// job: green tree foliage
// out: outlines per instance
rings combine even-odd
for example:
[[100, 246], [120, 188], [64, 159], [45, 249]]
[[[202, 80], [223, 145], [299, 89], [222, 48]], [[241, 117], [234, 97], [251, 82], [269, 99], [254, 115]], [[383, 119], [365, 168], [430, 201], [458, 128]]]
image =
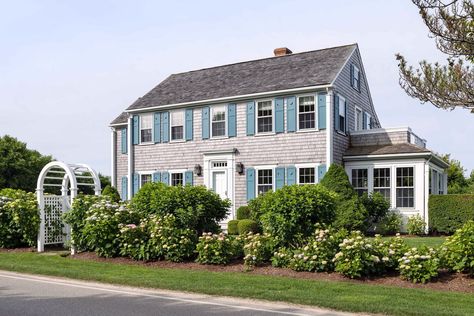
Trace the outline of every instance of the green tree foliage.
[[26, 143], [24, 143], [11, 136], [6, 135], [0, 138], [0, 189], [5, 188], [19, 189], [31, 192], [35, 191], [37, 179], [43, 167], [52, 160], [52, 156], [43, 156], [38, 151], [28, 149]]
[[348, 177], [344, 169], [341, 165], [333, 163], [330, 167], [324, 177], [320, 183], [328, 189], [337, 193], [343, 199], [349, 199], [356, 194], [354, 189], [350, 182]]
[[412, 0], [419, 10], [420, 14], [430, 33], [430, 37], [434, 38], [438, 49], [448, 55], [447, 65], [441, 65], [437, 62], [432, 64], [424, 60], [419, 63], [419, 68], [414, 70], [413, 66], [409, 66], [406, 60], [400, 53], [395, 56], [399, 62], [400, 84], [409, 96], [416, 98], [423, 102], [429, 102], [437, 107], [445, 109], [453, 109], [457, 107], [474, 107], [474, 96], [472, 89], [474, 82], [474, 71], [470, 65], [474, 60], [474, 4], [469, 0], [442, 1], [438, 0]]
[[110, 197], [110, 198], [113, 202], [117, 202], [121, 201], [120, 195], [119, 194], [116, 188], [111, 186], [112, 185], [106, 185], [102, 191], [102, 195]]
[[445, 162], [449, 164], [447, 172], [448, 176], [448, 194], [474, 194], [474, 169], [470, 178], [466, 178], [465, 175], [466, 169], [461, 165], [460, 161], [451, 158], [451, 154], [446, 154], [441, 157]]

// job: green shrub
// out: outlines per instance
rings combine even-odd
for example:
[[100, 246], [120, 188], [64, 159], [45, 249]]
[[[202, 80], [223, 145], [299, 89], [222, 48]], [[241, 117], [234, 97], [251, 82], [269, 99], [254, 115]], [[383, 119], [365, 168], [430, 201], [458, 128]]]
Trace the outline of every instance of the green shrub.
[[390, 204], [384, 196], [378, 192], [374, 192], [370, 194], [365, 193], [359, 198], [367, 211], [367, 216], [365, 225], [367, 230], [371, 232], [374, 232], [379, 224], [380, 223], [385, 220], [390, 208]]
[[272, 266], [281, 268], [285, 268], [290, 266], [290, 263], [293, 258], [293, 252], [291, 249], [284, 247], [278, 249], [278, 251], [274, 252], [273, 257], [272, 255], [271, 262]]
[[216, 232], [220, 231], [220, 227], [219, 222], [226, 218], [230, 204], [230, 200], [222, 200], [219, 195], [209, 190], [203, 186], [168, 186], [161, 183], [146, 183], [133, 198], [131, 202], [131, 208], [143, 214], [155, 214], [159, 216], [164, 216], [168, 214], [173, 214], [176, 218], [178, 227], [183, 228], [189, 228], [196, 231], [199, 235], [203, 232]]
[[317, 229], [312, 237], [307, 240], [303, 246], [295, 250], [288, 266], [292, 269], [296, 271], [323, 272], [334, 271], [334, 263], [332, 259], [339, 250], [339, 245], [347, 235], [347, 231], [343, 230], [337, 231], [331, 228], [327, 229]]
[[438, 275], [439, 261], [436, 257], [436, 252], [431, 248], [424, 247], [420, 248], [413, 248], [404, 254], [406, 255], [399, 259], [400, 263], [399, 269], [401, 277], [404, 279], [412, 281], [414, 283], [419, 283], [417, 282], [425, 283]]
[[241, 235], [245, 235], [250, 232], [252, 233], [256, 233], [260, 230], [259, 229], [257, 222], [253, 220], [249, 219], [241, 219], [243, 220], [239, 220], [237, 224], [238, 234]]
[[116, 202], [122, 201], [121, 200], [119, 193], [116, 188], [111, 186], [112, 185], [107, 185], [102, 191], [102, 195], [110, 197], [111, 201]]
[[378, 234], [387, 235], [392, 235], [396, 233], [399, 233], [401, 228], [402, 222], [402, 218], [401, 214], [397, 211], [396, 210], [392, 210], [387, 213], [379, 222], [374, 225], [374, 232]]
[[468, 220], [474, 220], [474, 195], [464, 194], [450, 194], [448, 195], [430, 195], [429, 200], [429, 223], [430, 231], [446, 234], [453, 234], [458, 229], [462, 227]]
[[426, 226], [425, 222], [418, 213], [417, 215], [409, 217], [407, 223], [407, 230], [408, 234], [413, 235], [424, 235]]
[[447, 238], [441, 247], [441, 253], [442, 265], [452, 271], [467, 273], [474, 277], [474, 221], [468, 221], [463, 227], [457, 230], [453, 236]]
[[34, 246], [36, 245], [40, 222], [40, 216], [35, 194], [26, 192], [21, 190], [7, 189], [0, 190], [0, 248], [11, 248], [25, 246]]
[[336, 194], [332, 192], [320, 185], [293, 185], [289, 186], [285, 186], [275, 192], [269, 192], [259, 196], [250, 203], [253, 215], [254, 207], [258, 206], [259, 223], [261, 223], [263, 230], [278, 239], [279, 246], [287, 246], [296, 242], [300, 239], [311, 235], [314, 231], [316, 227], [316, 223], [331, 223], [334, 219]]
[[73, 243], [77, 250], [84, 251], [89, 250], [93, 250], [93, 248], [89, 248], [87, 242], [84, 237], [83, 232], [84, 227], [86, 224], [87, 213], [90, 208], [96, 203], [100, 201], [109, 201], [109, 198], [104, 196], [88, 195], [78, 195], [74, 200], [70, 210], [63, 215], [64, 222], [70, 226], [71, 230], [71, 242]]
[[229, 235], [237, 235], [239, 234], [238, 230], [238, 226], [239, 220], [230, 220], [227, 224], [227, 231]]
[[244, 239], [244, 246], [243, 248], [245, 256], [244, 257], [244, 263], [246, 267], [250, 268], [270, 261], [275, 248], [275, 242], [271, 235], [267, 234], [254, 234], [250, 232]]
[[202, 264], [213, 264], [224, 265], [229, 263], [232, 259], [241, 254], [242, 250], [239, 247], [239, 243], [235, 242], [235, 240], [229, 236], [222, 233], [218, 234], [207, 233], [203, 233], [201, 237], [199, 237], [199, 241], [196, 248], [197, 250], [198, 256], [196, 261]]
[[251, 219], [251, 211], [249, 206], [240, 206], [237, 210], [237, 220], [247, 219]]
[[409, 250], [408, 246], [400, 236], [400, 233], [388, 240], [381, 240], [380, 235], [376, 235], [374, 242], [375, 247], [379, 252], [383, 262], [385, 271], [393, 271], [398, 269], [399, 263], [399, 259], [403, 257], [405, 253]]
[[368, 212], [367, 211], [354, 190], [344, 169], [341, 165], [336, 164], [332, 164], [323, 178], [320, 183], [328, 189], [338, 194], [336, 202], [336, 212], [334, 224], [335, 228], [344, 228], [348, 230], [360, 230], [365, 231], [367, 227]]

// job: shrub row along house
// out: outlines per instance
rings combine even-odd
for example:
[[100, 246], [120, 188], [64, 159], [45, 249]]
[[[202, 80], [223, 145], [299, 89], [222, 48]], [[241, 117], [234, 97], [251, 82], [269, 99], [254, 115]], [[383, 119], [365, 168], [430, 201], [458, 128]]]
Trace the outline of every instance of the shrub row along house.
[[343, 164], [353, 185], [358, 192], [380, 192], [389, 200], [393, 209], [398, 209], [405, 217], [418, 214], [428, 222], [428, 194], [445, 194], [447, 189], [446, 163], [426, 148], [426, 141], [414, 134], [410, 128], [382, 128], [373, 105], [358, 46], [354, 44], [343, 46], [293, 54], [288, 48], [275, 48], [273, 57], [176, 74], [170, 76], [131, 105], [110, 124], [112, 131], [112, 180], [124, 199], [130, 199], [146, 182], [159, 181], [172, 185], [205, 185], [233, 203], [228, 220], [235, 218], [236, 209], [259, 194], [291, 184], [314, 184], [321, 180], [331, 163]]

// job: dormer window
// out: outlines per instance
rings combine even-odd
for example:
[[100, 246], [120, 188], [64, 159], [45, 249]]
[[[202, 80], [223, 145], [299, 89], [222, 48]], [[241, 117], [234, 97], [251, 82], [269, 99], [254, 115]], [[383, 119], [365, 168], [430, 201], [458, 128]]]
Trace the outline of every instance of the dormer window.
[[350, 77], [351, 86], [355, 89], [360, 92], [360, 71], [358, 67], [353, 64], [351, 64], [351, 79]]
[[147, 114], [145, 115], [141, 115], [140, 118], [140, 143], [148, 143], [152, 142], [152, 114]]

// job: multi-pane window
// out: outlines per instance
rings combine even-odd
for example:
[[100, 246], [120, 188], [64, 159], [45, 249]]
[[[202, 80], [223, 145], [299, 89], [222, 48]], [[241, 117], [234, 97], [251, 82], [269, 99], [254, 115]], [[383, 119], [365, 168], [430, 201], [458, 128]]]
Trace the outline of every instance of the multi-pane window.
[[258, 169], [257, 184], [257, 193], [260, 195], [272, 190], [273, 188], [273, 170], [271, 169], [260, 169], [259, 171]]
[[360, 90], [360, 71], [358, 67], [354, 65], [352, 65], [352, 71], [351, 86], [357, 90]]
[[315, 172], [315, 168], [299, 168], [299, 184], [315, 184], [316, 182]]
[[444, 195], [444, 183], [443, 183], [444, 181], [443, 174], [439, 173], [438, 176], [438, 194], [442, 195], [443, 193]]
[[211, 136], [214, 137], [225, 136], [226, 134], [226, 107], [224, 106], [217, 106], [211, 108], [212, 114], [212, 121]]
[[391, 191], [390, 186], [391, 188], [390, 177], [390, 168], [374, 168], [373, 173], [373, 188], [374, 192], [378, 192], [381, 194], [390, 202], [391, 196]]
[[152, 141], [152, 122], [153, 122], [151, 113], [146, 115], [141, 115], [140, 118], [140, 142], [143, 143], [147, 143]]
[[361, 195], [368, 192], [368, 169], [352, 169], [352, 185], [358, 194]]
[[257, 128], [258, 133], [262, 133], [271, 132], [273, 131], [273, 112], [272, 101], [261, 101], [257, 103], [257, 122], [258, 130]]
[[356, 113], [355, 131], [359, 131], [363, 129], [363, 113], [361, 109], [356, 107], [355, 111]]
[[345, 99], [339, 96], [338, 101], [338, 117], [335, 118], [338, 120], [338, 130], [345, 133], [346, 131], [346, 104]]
[[396, 207], [414, 207], [414, 167], [401, 167], [396, 169]]
[[172, 111], [171, 114], [171, 140], [180, 140], [184, 138], [184, 112], [183, 110], [180, 110], [176, 111]]
[[171, 173], [171, 185], [174, 186], [183, 185], [184, 181], [182, 180], [184, 179], [183, 174], [182, 172], [178, 173]]
[[303, 97], [299, 97], [298, 116], [298, 121], [299, 129], [310, 129], [315, 128], [315, 121], [316, 117], [315, 106], [315, 96], [305, 96]]
[[152, 182], [152, 175], [150, 174], [142, 174], [140, 177], [140, 187], [142, 187], [147, 183]]

